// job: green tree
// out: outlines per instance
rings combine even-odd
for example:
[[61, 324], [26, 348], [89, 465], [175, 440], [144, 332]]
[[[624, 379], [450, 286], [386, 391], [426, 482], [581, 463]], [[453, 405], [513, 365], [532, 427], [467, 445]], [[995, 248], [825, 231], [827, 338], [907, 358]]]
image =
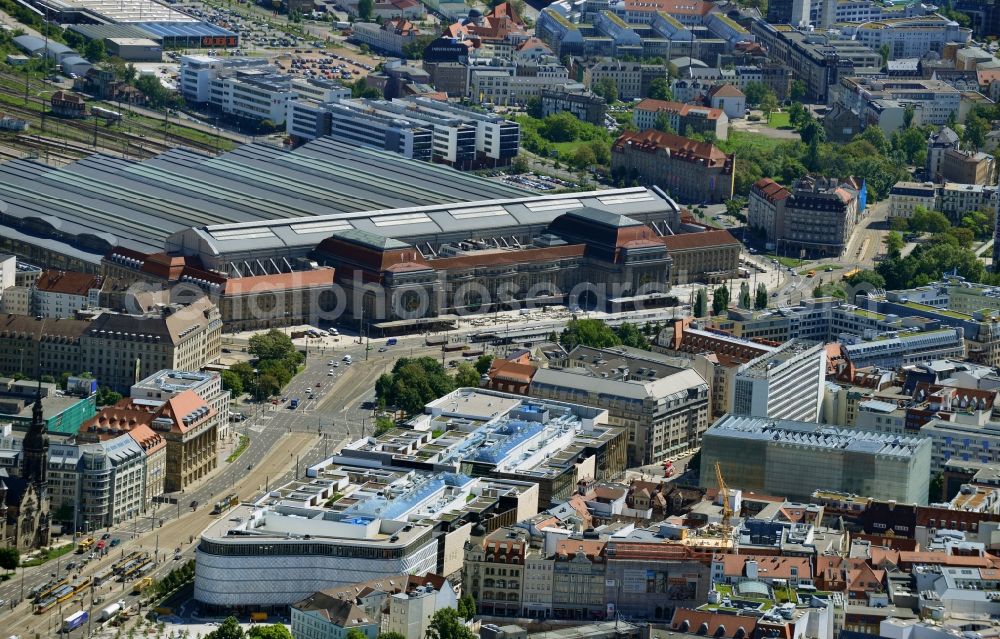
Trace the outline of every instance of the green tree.
[[121, 394], [106, 386], [102, 386], [98, 388], [95, 399], [97, 406], [104, 406], [113, 405], [120, 401], [123, 397]]
[[942, 472], [934, 474], [929, 484], [928, 497], [928, 502], [932, 504], [948, 500], [948, 496], [944, 494], [945, 486], [944, 476]]
[[653, 129], [667, 133], [676, 134], [676, 132], [672, 127], [672, 121], [670, 115], [664, 112], [659, 112], [654, 119]]
[[255, 387], [253, 390], [253, 395], [258, 401], [279, 394], [283, 385], [278, 377], [270, 373], [262, 373], [256, 376]]
[[458, 367], [455, 376], [455, 383], [456, 387], [479, 387], [480, 375], [472, 365], [466, 362], [461, 362]]
[[647, 97], [660, 100], [671, 101], [674, 99], [668, 80], [665, 78], [657, 78], [650, 82]]
[[885, 279], [876, 272], [869, 270], [862, 270], [846, 279], [846, 282], [852, 286], [857, 286], [861, 284], [867, 284], [875, 288], [884, 289], [886, 285]]
[[977, 151], [984, 146], [987, 134], [989, 133], [991, 128], [989, 122], [978, 116], [973, 113], [967, 117], [962, 134], [962, 139], [965, 146], [968, 149]]
[[359, 0], [358, 5], [358, 14], [362, 21], [370, 22], [373, 18], [374, 6], [374, 0]]
[[260, 360], [280, 360], [288, 357], [296, 350], [290, 336], [276, 329], [271, 329], [265, 333], [258, 333], [250, 337], [248, 344], [248, 353]]
[[693, 310], [694, 317], [699, 318], [705, 317], [708, 313], [707, 300], [707, 294], [704, 288], [699, 288], [697, 292]]
[[579, 170], [584, 170], [597, 164], [597, 158], [592, 148], [588, 145], [581, 145], [575, 150], [569, 162], [573, 167]]
[[751, 299], [749, 283], [746, 281], [742, 281], [740, 287], [740, 292], [738, 302], [739, 307], [745, 309], [751, 309]]
[[86, 59], [92, 63], [96, 64], [105, 60], [107, 56], [105, 45], [103, 40], [96, 38], [87, 43], [83, 51], [83, 54]]
[[454, 608], [444, 608], [436, 611], [432, 617], [427, 632], [427, 639], [476, 639], [476, 635], [464, 625], [462, 618]]
[[[246, 632], [247, 639], [293, 639], [293, 636], [286, 626], [282, 624], [271, 624], [269, 625], [256, 625]], [[349, 630], [347, 635], [348, 639], [352, 639], [350, 634], [352, 632], [359, 632], [360, 636], [353, 639], [367, 639], [364, 634], [353, 628]]]
[[491, 367], [494, 356], [489, 354], [483, 354], [485, 355], [480, 355], [474, 365], [476, 370], [480, 375], [488, 373]]
[[20, 565], [20, 551], [15, 547], [8, 546], [6, 547], [0, 548], [0, 568], [8, 572], [13, 571]]
[[907, 104], [904, 108], [904, 128], [911, 128], [915, 114], [915, 107], [911, 104]]
[[155, 108], [162, 108], [174, 104], [178, 98], [175, 94], [167, 89], [155, 76], [149, 75], [141, 75], [135, 82], [135, 88], [144, 95], [149, 105]]
[[792, 102], [788, 108], [789, 120], [792, 126], [800, 130], [812, 117], [808, 110], [799, 102]]
[[805, 82], [801, 80], [795, 80], [790, 84], [789, 95], [789, 99], [795, 102], [799, 102], [805, 98], [807, 94], [807, 86]]
[[645, 350], [650, 350], [650, 344], [647, 338], [637, 326], [628, 322], [624, 322], [615, 329], [615, 333], [622, 345]]
[[559, 112], [550, 115], [543, 119], [538, 131], [545, 139], [555, 143], [573, 141], [577, 139], [580, 131], [580, 121], [569, 112]]
[[245, 634], [236, 617], [229, 616], [221, 623], [217, 629], [207, 634], [204, 639], [245, 639]]
[[378, 635], [377, 639], [408, 639], [401, 634], [396, 632], [385, 632]]
[[614, 103], [618, 100], [619, 94], [617, 83], [611, 78], [601, 78], [593, 83], [591, 87], [592, 92], [604, 98], [608, 104]]
[[421, 412], [425, 404], [450, 392], [455, 389], [455, 380], [447, 373], [442, 365], [437, 359], [430, 357], [402, 358], [395, 363], [391, 373], [380, 376], [375, 384], [376, 396], [382, 404], [395, 406], [410, 414]]
[[712, 310], [713, 315], [718, 315], [728, 308], [730, 297], [729, 291], [727, 286], [723, 285], [713, 291]]
[[237, 373], [230, 370], [226, 370], [221, 372], [221, 381], [223, 389], [229, 391], [231, 397], [235, 398], [240, 396], [245, 392], [242, 377]]
[[471, 620], [476, 614], [476, 608], [477, 608], [475, 600], [470, 593], [464, 593], [458, 602], [458, 612], [460, 616], [466, 620]]
[[522, 174], [528, 172], [530, 168], [528, 161], [523, 155], [517, 155], [514, 159], [511, 165], [511, 169], [513, 173], [518, 174]]
[[890, 231], [883, 239], [883, 244], [885, 245], [887, 254], [890, 258], [898, 258], [905, 243], [902, 236], [897, 231]]
[[747, 104], [752, 106], [756, 106], [760, 105], [765, 95], [770, 90], [767, 86], [761, 82], [757, 81], [751, 81], [746, 84], [744, 91]]
[[890, 57], [891, 50], [888, 44], [882, 44], [878, 50], [881, 60], [881, 67], [886, 67]]
[[345, 636], [345, 639], [368, 639], [364, 632], [359, 629], [355, 628], [349, 628]]
[[762, 282], [757, 285], [755, 297], [754, 306], [755, 310], [761, 310], [766, 308], [768, 303], [768, 297], [766, 285]]
[[878, 153], [884, 155], [888, 153], [892, 148], [889, 141], [882, 130], [877, 126], [868, 126], [854, 138], [869, 142], [875, 149]]
[[621, 340], [612, 328], [600, 319], [571, 319], [567, 324], [560, 337], [560, 343], [569, 350], [580, 344], [598, 348], [603, 348], [620, 345]]
[[382, 93], [379, 89], [372, 87], [368, 87], [367, 82], [365, 78], [360, 78], [350, 85], [352, 98], [357, 98], [378, 99], [382, 97]]
[[538, 96], [531, 96], [526, 100], [525, 109], [526, 114], [534, 118], [539, 119], [543, 119], [543, 111], [541, 98]]
[[396, 427], [395, 421], [388, 417], [377, 417], [373, 434], [376, 438]]

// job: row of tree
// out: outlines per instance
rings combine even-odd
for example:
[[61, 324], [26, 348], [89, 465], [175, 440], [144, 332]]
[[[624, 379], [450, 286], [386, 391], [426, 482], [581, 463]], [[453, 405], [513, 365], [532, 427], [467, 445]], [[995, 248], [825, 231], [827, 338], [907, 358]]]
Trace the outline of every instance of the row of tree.
[[[746, 280], [740, 283], [740, 291], [736, 301], [739, 308], [759, 310], [766, 309], [768, 302], [768, 293], [764, 283], [759, 283], [752, 297], [750, 286]], [[732, 300], [729, 288], [724, 284], [715, 289], [712, 294], [711, 309], [713, 315], [719, 315], [725, 312]], [[697, 291], [693, 308], [694, 317], [700, 318], [708, 316], [708, 295], [706, 289], [702, 288]]]
[[597, 348], [605, 348], [622, 345], [647, 350], [651, 349], [649, 337], [635, 325], [626, 322], [613, 329], [600, 319], [578, 319], [574, 318], [569, 321], [559, 337], [559, 343], [569, 350], [579, 345], [583, 345]]

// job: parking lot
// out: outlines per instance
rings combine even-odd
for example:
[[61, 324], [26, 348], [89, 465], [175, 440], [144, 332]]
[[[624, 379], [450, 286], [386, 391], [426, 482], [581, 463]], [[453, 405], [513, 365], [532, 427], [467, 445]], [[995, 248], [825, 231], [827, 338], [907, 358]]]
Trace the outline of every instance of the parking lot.
[[372, 58], [357, 59], [362, 56], [348, 55], [346, 51], [326, 51], [322, 49], [296, 49], [279, 57], [274, 61], [283, 71], [299, 76], [339, 80], [343, 82], [355, 80], [365, 76], [374, 69], [375, 62]]

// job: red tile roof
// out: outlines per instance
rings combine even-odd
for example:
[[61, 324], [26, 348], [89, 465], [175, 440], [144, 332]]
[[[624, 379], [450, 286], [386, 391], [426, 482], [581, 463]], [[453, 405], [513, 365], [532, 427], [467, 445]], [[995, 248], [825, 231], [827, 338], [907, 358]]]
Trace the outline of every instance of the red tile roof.
[[230, 278], [225, 281], [223, 295], [244, 295], [250, 293], [261, 293], [278, 290], [285, 291], [305, 288], [322, 287], [331, 287], [334, 281], [335, 271], [330, 268], [323, 268], [315, 270], [301, 271], [272, 275], [236, 278]]
[[791, 192], [770, 178], [763, 178], [754, 183], [752, 190], [765, 199], [772, 203], [783, 200], [791, 196]]
[[673, 158], [697, 162], [707, 163], [711, 166], [721, 166], [730, 161], [731, 157], [713, 144], [694, 140], [684, 137], [656, 130], [651, 129], [641, 132], [625, 132], [614, 142], [613, 151], [622, 152], [627, 145], [638, 150], [650, 153], [654, 153], [660, 150], [668, 150]]
[[694, 233], [685, 233], [661, 237], [660, 239], [667, 248], [668, 252], [738, 245], [739, 243], [728, 230], [714, 230]]
[[41, 292], [66, 294], [80, 296], [86, 296], [89, 290], [100, 288], [101, 284], [101, 278], [95, 275], [71, 271], [63, 271], [52, 269], [43, 272], [36, 282], [36, 288]]

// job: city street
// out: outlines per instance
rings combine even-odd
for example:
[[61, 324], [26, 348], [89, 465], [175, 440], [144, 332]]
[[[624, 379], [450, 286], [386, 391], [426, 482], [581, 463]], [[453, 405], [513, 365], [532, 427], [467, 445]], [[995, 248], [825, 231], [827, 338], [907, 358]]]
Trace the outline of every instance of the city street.
[[[414, 347], [398, 347], [379, 354], [374, 343], [366, 363], [364, 347], [345, 339], [346, 344], [335, 351], [310, 353], [305, 370], [289, 384], [288, 397], [300, 397], [304, 402], [294, 411], [285, 404], [251, 405], [257, 409], [248, 420], [236, 425], [237, 433], [250, 435], [251, 444], [236, 461], [221, 468], [194, 488], [167, 496], [177, 502], [158, 505], [155, 511], [113, 527], [92, 532], [95, 537], [107, 532], [122, 543], [103, 558], [89, 563], [71, 574], [87, 577], [101, 571], [129, 552], [140, 549], [156, 554], [159, 566], [153, 576], [161, 576], [183, 562], [173, 560], [173, 550], [180, 547], [183, 561], [194, 558], [194, 544], [200, 533], [215, 517], [210, 514], [215, 502], [233, 492], [242, 500], [256, 499], [265, 490], [304, 475], [305, 469], [331, 454], [371, 425], [370, 412], [361, 410], [361, 404], [371, 398], [375, 379], [389, 367], [396, 356], [438, 354], [440, 348]], [[9, 603], [0, 612], [0, 627], [5, 632], [39, 632], [45, 634], [65, 617], [82, 607], [83, 601], [70, 600], [42, 615], [32, 615], [30, 603], [24, 603], [27, 592], [55, 576], [70, 577], [65, 568], [69, 561], [81, 561], [82, 555], [69, 554], [41, 566], [18, 570], [14, 577], [0, 585], [0, 599], [22, 602], [12, 612]], [[92, 618], [106, 604], [122, 598], [131, 603], [130, 584], [112, 582], [92, 591], [87, 598]], [[330, 359], [341, 360], [335, 376], [328, 376]], [[316, 399], [307, 401], [307, 387], [315, 390]], [[355, 362], [347, 366], [341, 359], [350, 353]], [[106, 603], [90, 604], [95, 598]]]

